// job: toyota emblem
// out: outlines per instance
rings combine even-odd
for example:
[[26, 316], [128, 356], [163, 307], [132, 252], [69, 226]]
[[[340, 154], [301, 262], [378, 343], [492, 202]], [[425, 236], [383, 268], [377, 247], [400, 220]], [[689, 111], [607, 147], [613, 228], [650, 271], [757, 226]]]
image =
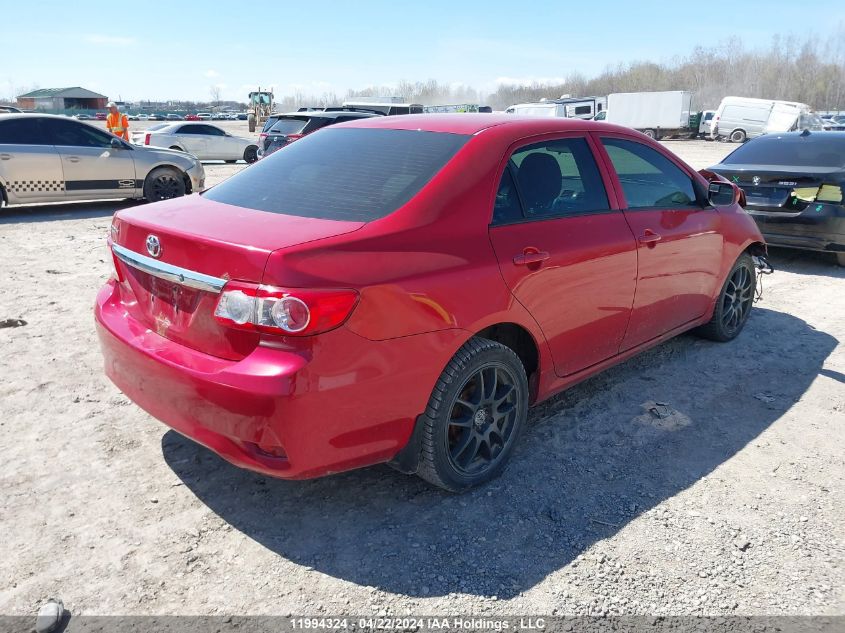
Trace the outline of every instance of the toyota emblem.
[[760, 177], [755, 175], [752, 179], [752, 183], [756, 186], [760, 184], [761, 180], [761, 178]]
[[158, 237], [152, 234], [147, 236], [146, 241], [146, 248], [149, 255], [155, 258], [159, 257], [161, 253], [161, 245]]

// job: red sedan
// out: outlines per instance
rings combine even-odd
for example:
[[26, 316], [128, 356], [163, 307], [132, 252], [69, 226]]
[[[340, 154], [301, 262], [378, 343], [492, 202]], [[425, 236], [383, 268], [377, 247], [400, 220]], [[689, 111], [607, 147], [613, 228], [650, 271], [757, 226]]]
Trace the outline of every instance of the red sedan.
[[186, 114], [184, 118], [185, 121], [197, 121], [202, 120], [195, 114]]
[[755, 290], [754, 256], [765, 254], [764, 240], [743, 208], [741, 190], [711, 174], [700, 175], [658, 144], [629, 129], [589, 121], [461, 114], [370, 118], [317, 131], [200, 195], [121, 210], [112, 222], [110, 243], [117, 272], [96, 297], [96, 318], [108, 376], [128, 396], [155, 417], [239, 466], [281, 478], [308, 478], [384, 462], [455, 492], [477, 485], [501, 473], [525, 424], [528, 407], [634, 354], [690, 329], [721, 342], [735, 338], [749, 317]]

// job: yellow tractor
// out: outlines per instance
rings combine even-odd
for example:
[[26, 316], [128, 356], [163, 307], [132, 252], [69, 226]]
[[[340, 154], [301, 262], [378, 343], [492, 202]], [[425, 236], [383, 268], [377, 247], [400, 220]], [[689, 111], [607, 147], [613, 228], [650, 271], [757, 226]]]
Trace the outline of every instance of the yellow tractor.
[[259, 86], [258, 91], [249, 93], [249, 101], [248, 124], [250, 132], [255, 132], [257, 125], [263, 125], [273, 110], [273, 105], [274, 93], [267, 91], [262, 91]]

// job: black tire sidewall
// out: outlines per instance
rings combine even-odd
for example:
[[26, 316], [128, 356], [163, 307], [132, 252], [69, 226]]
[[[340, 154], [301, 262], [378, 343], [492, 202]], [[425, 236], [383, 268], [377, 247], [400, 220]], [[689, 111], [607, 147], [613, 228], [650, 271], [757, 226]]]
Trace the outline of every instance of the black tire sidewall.
[[[450, 363], [459, 365], [458, 373], [442, 393], [442, 396], [433, 408], [431, 401], [426, 413], [433, 427], [434, 436], [433, 467], [438, 477], [449, 490], [460, 491], [480, 485], [498, 476], [507, 465], [524, 427], [527, 416], [529, 393], [528, 383], [524, 368], [518, 357], [512, 350], [503, 345], [482, 339], [477, 339], [491, 344], [476, 352], [470, 351], [470, 356], [467, 362], [461, 362], [459, 355]], [[468, 475], [457, 470], [451, 462], [448, 453], [447, 428], [453, 402], [468, 379], [481, 368], [492, 366], [505, 367], [514, 376], [520, 400], [514, 428], [508, 442], [495, 465], [482, 473], [475, 475]]]
[[155, 202], [160, 201], [152, 198], [152, 184], [156, 178], [166, 173], [170, 173], [181, 185], [181, 193], [171, 199], [185, 196], [187, 192], [185, 184], [181, 173], [176, 169], [168, 167], [159, 167], [150, 172], [146, 178], [143, 189], [144, 198], [150, 202]]
[[258, 150], [257, 146], [250, 146], [245, 149], [243, 159], [249, 164], [253, 163], [257, 161], [257, 150]]
[[728, 330], [724, 325], [722, 320], [724, 304], [724, 296], [729, 282], [736, 270], [742, 267], [746, 267], [751, 275], [752, 285], [752, 308], [753, 306], [753, 299], [756, 289], [756, 271], [751, 257], [746, 253], [739, 258], [731, 269], [726, 278], [718, 297], [716, 305], [714, 309], [714, 317], [720, 340], [726, 341], [731, 340], [737, 336], [743, 329], [752, 311], [750, 308], [739, 324], [732, 330]]

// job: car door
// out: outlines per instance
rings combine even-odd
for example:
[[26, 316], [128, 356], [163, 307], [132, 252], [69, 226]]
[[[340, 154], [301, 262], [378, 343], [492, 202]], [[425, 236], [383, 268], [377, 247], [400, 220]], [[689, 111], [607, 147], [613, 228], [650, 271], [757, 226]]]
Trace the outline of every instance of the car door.
[[65, 194], [62, 167], [57, 150], [49, 141], [43, 130], [41, 118], [32, 116], [12, 117], [0, 122], [0, 184], [5, 190], [10, 203], [21, 202], [48, 202], [62, 199]]
[[44, 118], [45, 131], [57, 147], [61, 161], [67, 196], [78, 199], [113, 198], [136, 197], [142, 185], [136, 178], [132, 146], [111, 135], [86, 124], [59, 118]]
[[518, 301], [530, 312], [541, 328], [552, 352], [556, 373], [567, 376], [617, 354], [630, 317], [636, 282], [636, 244], [623, 214], [608, 191], [592, 150], [593, 142], [584, 135], [558, 135], [553, 138], [512, 148], [502, 170], [489, 234], [505, 281]]
[[225, 131], [213, 125], [204, 125], [208, 147], [207, 150], [210, 159], [225, 160], [235, 158], [242, 158], [242, 153], [238, 156], [234, 147], [239, 144], [238, 140], [227, 135]]
[[653, 339], [700, 318], [712, 307], [715, 290], [719, 283], [723, 245], [718, 212], [702, 200], [703, 194], [697, 190], [691, 174], [664, 152], [637, 140], [620, 135], [601, 134], [600, 139], [606, 161], [616, 182], [617, 196], [623, 206], [625, 216], [637, 240], [638, 266], [637, 286], [631, 319], [620, 352]]
[[188, 124], [181, 126], [177, 133], [178, 141], [185, 151], [193, 155], [202, 160], [208, 158], [208, 142], [204, 130], [205, 124]]

